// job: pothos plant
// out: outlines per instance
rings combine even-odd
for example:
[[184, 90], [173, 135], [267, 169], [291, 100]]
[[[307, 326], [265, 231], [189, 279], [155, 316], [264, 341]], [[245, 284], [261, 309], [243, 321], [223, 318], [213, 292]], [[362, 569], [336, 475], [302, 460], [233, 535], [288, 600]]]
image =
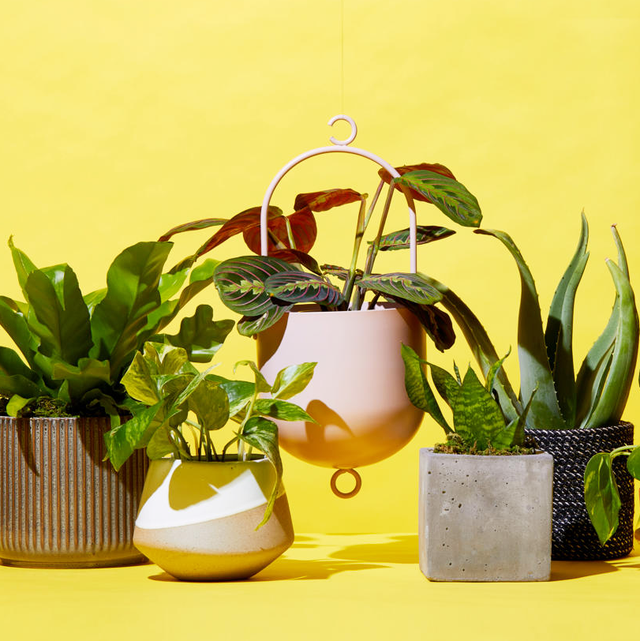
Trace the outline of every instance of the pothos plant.
[[[412, 404], [431, 416], [443, 429], [447, 437], [447, 444], [436, 444], [434, 452], [481, 455], [533, 453], [533, 449], [525, 447], [525, 427], [526, 417], [531, 405], [531, 400], [521, 414], [512, 419], [503, 413], [501, 406], [492, 395], [495, 378], [502, 366], [506, 356], [493, 364], [488, 372], [486, 383], [482, 383], [470, 365], [463, 379], [459, 370], [454, 362], [455, 377], [439, 366], [425, 361], [410, 347], [402, 344], [402, 356], [405, 366], [405, 387]], [[433, 383], [438, 393], [452, 411], [452, 426], [444, 416], [424, 372], [423, 365], [429, 366]]]
[[131, 412], [135, 405], [121, 384], [122, 375], [146, 340], [151, 338], [184, 348], [189, 358], [197, 362], [209, 361], [235, 324], [231, 320], [213, 321], [213, 309], [207, 305], [199, 305], [193, 316], [182, 320], [178, 333], [171, 335], [161, 332], [196, 294], [212, 283], [217, 261], [208, 260], [194, 268], [186, 264], [170, 273], [163, 268], [173, 244], [169, 242], [141, 242], [125, 249], [115, 259], [107, 272], [105, 288], [82, 295], [75, 272], [67, 263], [39, 269], [10, 239], [9, 244], [24, 302], [0, 295], [0, 326], [4, 328], [23, 356], [9, 347], [0, 347], [0, 399], [4, 398], [7, 415], [13, 416], [31, 415], [44, 405], [59, 415], [110, 415], [113, 424], [118, 424], [121, 416]]
[[[293, 214], [285, 215], [278, 207], [270, 206], [268, 210], [268, 256], [243, 256], [223, 261], [216, 270], [214, 280], [222, 301], [230, 309], [242, 315], [237, 328], [242, 335], [253, 335], [270, 327], [297, 303], [317, 303], [323, 310], [338, 311], [373, 308], [380, 297], [410, 309], [417, 317], [440, 350], [449, 348], [455, 340], [450, 317], [435, 305], [443, 296], [422, 274], [396, 272], [384, 274], [373, 273], [378, 252], [395, 251], [410, 248], [409, 228], [385, 234], [385, 228], [394, 192], [401, 191], [417, 200], [433, 204], [451, 220], [464, 227], [478, 227], [483, 217], [477, 200], [444, 165], [424, 163], [396, 168], [401, 176], [393, 179], [385, 169], [379, 171], [380, 182], [373, 199], [352, 189], [336, 189], [300, 194], [295, 198]], [[357, 203], [358, 209], [351, 260], [347, 267], [319, 263], [311, 254], [317, 235], [316, 214], [351, 203]], [[177, 233], [217, 226], [222, 227], [186, 261], [193, 261], [241, 232], [249, 249], [257, 254], [260, 250], [260, 207], [252, 207], [228, 219], [212, 218], [179, 225], [162, 236], [160, 240], [167, 240]], [[362, 269], [358, 266], [364, 238], [385, 183], [389, 186], [375, 237], [369, 243]], [[449, 236], [455, 232], [445, 227], [418, 225], [417, 244], [426, 244]]]
[[[267, 522], [280, 491], [282, 468], [278, 444], [278, 429], [272, 419], [316, 422], [303, 409], [287, 400], [304, 389], [312, 377], [315, 363], [305, 363], [285, 368], [278, 373], [273, 384], [269, 384], [252, 361], [240, 361], [235, 367], [248, 366], [253, 372], [255, 382], [232, 380], [211, 374], [211, 368], [201, 372], [191, 363], [186, 349], [168, 344], [147, 342], [142, 353], [137, 353], [122, 380], [127, 393], [143, 407], [127, 422], [114, 428], [105, 435], [108, 456], [117, 471], [136, 449], [145, 448], [149, 459], [158, 459], [168, 456], [176, 459], [223, 462], [229, 460], [249, 460], [253, 448], [265, 454], [276, 470], [276, 482], [269, 498], [263, 519], [258, 527]], [[231, 438], [218, 451], [211, 435], [234, 422], [238, 425]], [[238, 451], [227, 453], [235, 444]]]

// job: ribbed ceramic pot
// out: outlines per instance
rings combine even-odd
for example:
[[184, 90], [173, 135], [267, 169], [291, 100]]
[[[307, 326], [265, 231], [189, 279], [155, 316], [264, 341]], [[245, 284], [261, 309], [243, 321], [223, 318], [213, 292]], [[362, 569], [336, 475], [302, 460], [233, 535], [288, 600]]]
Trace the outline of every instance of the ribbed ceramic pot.
[[540, 448], [554, 457], [554, 480], [552, 558], [556, 560], [601, 560], [621, 558], [628, 555], [633, 550], [634, 482], [626, 467], [626, 457], [618, 457], [614, 460], [613, 465], [621, 500], [618, 529], [605, 546], [601, 545], [588, 515], [584, 497], [584, 472], [591, 457], [599, 452], [609, 452], [618, 447], [633, 444], [634, 432], [632, 423], [623, 422], [614, 426], [589, 429], [555, 430], [526, 430], [527, 434], [534, 438]]
[[287, 498], [282, 485], [271, 516], [264, 526], [256, 529], [262, 520], [267, 502], [276, 481], [275, 469], [266, 458], [244, 461], [215, 462], [162, 459], [151, 462], [134, 533], [134, 545], [152, 561], [175, 578], [193, 581], [221, 581], [245, 579], [262, 570], [291, 546], [294, 536]]
[[293, 455], [307, 462], [322, 466], [347, 469], [375, 463], [394, 454], [412, 439], [425, 415], [409, 401], [404, 385], [404, 365], [401, 355], [401, 344], [407, 344], [423, 357], [425, 350], [424, 331], [416, 317], [406, 309], [386, 304], [374, 310], [336, 312], [317, 311], [314, 307], [288, 312], [278, 323], [257, 335], [257, 351], [258, 363], [267, 380], [273, 381], [279, 370], [293, 363], [317, 362], [313, 378], [307, 387], [291, 400], [306, 410], [318, 423], [278, 421], [280, 446]]
[[110, 462], [102, 460], [106, 453], [103, 436], [110, 426], [108, 418], [17, 418], [0, 417], [0, 558], [4, 564], [37, 567], [62, 567], [71, 568], [128, 565], [143, 562], [145, 558], [133, 547], [132, 540], [134, 524], [147, 466], [147, 460], [143, 450], [136, 451], [119, 472], [115, 472]]

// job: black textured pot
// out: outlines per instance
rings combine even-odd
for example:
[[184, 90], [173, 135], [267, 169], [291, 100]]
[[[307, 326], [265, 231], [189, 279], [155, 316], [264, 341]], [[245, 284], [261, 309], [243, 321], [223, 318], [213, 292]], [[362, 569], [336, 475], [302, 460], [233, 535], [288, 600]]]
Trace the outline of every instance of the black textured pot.
[[539, 448], [551, 454], [554, 460], [553, 532], [552, 537], [552, 558], [556, 560], [600, 560], [620, 558], [629, 554], [633, 547], [634, 482], [626, 467], [626, 457], [617, 457], [613, 465], [622, 504], [619, 515], [619, 528], [605, 546], [601, 545], [589, 517], [584, 500], [584, 472], [589, 459], [598, 452], [609, 452], [618, 447], [633, 444], [633, 425], [626, 421], [614, 426], [589, 429], [557, 430], [526, 430], [527, 435], [534, 438]]

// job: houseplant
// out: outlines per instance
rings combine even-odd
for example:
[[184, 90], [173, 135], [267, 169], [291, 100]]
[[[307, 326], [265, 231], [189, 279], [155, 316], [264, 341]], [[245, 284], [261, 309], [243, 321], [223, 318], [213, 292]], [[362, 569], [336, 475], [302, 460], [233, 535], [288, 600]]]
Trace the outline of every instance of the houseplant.
[[[271, 386], [251, 361], [242, 361], [235, 366], [248, 365], [254, 373], [255, 382], [229, 380], [206, 371], [200, 372], [189, 362], [186, 350], [171, 345], [148, 342], [142, 354], [138, 353], [122, 380], [128, 394], [146, 407], [130, 420], [110, 431], [106, 440], [109, 457], [117, 470], [138, 448], [145, 448], [151, 461], [134, 534], [134, 543], [147, 557], [176, 578], [191, 580], [226, 580], [247, 578], [265, 567], [287, 549], [293, 541], [293, 531], [286, 495], [284, 491], [276, 425], [272, 419], [314, 421], [305, 411], [286, 400], [305, 387], [311, 379], [315, 363], [307, 363], [282, 369]], [[232, 437], [217, 450], [213, 438], [231, 421], [239, 424]], [[237, 452], [228, 453], [229, 448], [237, 444]], [[252, 455], [253, 448], [265, 456]]]
[[[533, 276], [511, 237], [501, 231], [481, 230], [476, 232], [495, 237], [505, 245], [517, 263], [522, 285], [518, 331], [518, 347], [521, 385], [519, 396], [515, 392], [502, 368], [495, 379], [494, 390], [506, 415], [513, 418], [524, 404], [532, 402], [525, 425], [540, 447], [554, 456], [554, 508], [553, 557], [560, 559], [589, 559], [616, 558], [628, 554], [633, 547], [633, 481], [623, 466], [616, 463], [622, 502], [621, 527], [603, 548], [590, 522], [584, 502], [583, 479], [587, 463], [593, 454], [630, 445], [633, 441], [633, 425], [620, 421], [632, 382], [638, 350], [638, 317], [624, 249], [616, 227], [611, 227], [618, 254], [618, 263], [606, 260], [616, 291], [614, 306], [606, 328], [585, 357], [576, 377], [574, 372], [572, 341], [574, 299], [587, 262], [588, 223], [583, 213], [581, 232], [577, 249], [555, 292], [544, 330]], [[455, 318], [484, 373], [498, 360], [495, 348], [477, 317], [446, 285], [431, 280], [432, 284], [442, 293], [442, 304]]]
[[496, 378], [504, 359], [500, 359], [490, 369], [484, 386], [470, 366], [463, 379], [454, 363], [455, 377], [434, 364], [429, 364], [434, 387], [452, 410], [453, 426], [444, 417], [423, 370], [423, 360], [409, 347], [403, 345], [402, 354], [405, 365], [405, 384], [410, 400], [419, 408], [433, 417], [447, 434], [447, 443], [420, 450], [419, 548], [421, 571], [432, 581], [531, 581], [548, 580], [550, 575], [553, 460], [549, 454], [526, 447], [524, 426], [532, 401], [512, 420], [502, 412], [501, 406], [492, 395]]
[[143, 559], [130, 543], [146, 466], [144, 454], [139, 452], [118, 475], [105, 461], [104, 433], [137, 408], [119, 381], [143, 342], [152, 336], [185, 347], [193, 360], [209, 360], [233, 325], [232, 321], [213, 322], [210, 306], [199, 306], [192, 317], [183, 319], [179, 332], [172, 336], [159, 334], [193, 296], [211, 283], [216, 261], [207, 261], [195, 269], [184, 268], [168, 274], [162, 271], [173, 243], [144, 241], [127, 248], [117, 256], [107, 272], [107, 287], [83, 296], [75, 273], [67, 264], [38, 268], [10, 239], [9, 244], [24, 302], [0, 297], [0, 322], [23, 356], [8, 347], [0, 347], [0, 395], [6, 416], [0, 417], [0, 557], [5, 563], [78, 567], [132, 563]]
[[[333, 480], [346, 468], [359, 480], [352, 468], [377, 462], [403, 447], [414, 435], [423, 417], [409, 402], [404, 391], [400, 345], [405, 342], [424, 354], [424, 329], [441, 351], [451, 346], [455, 338], [449, 316], [434, 305], [442, 297], [415, 268], [415, 246], [448, 237], [454, 231], [438, 226], [413, 226], [385, 235], [385, 226], [394, 193], [401, 190], [415, 219], [414, 199], [433, 204], [454, 222], [467, 227], [479, 226], [482, 216], [476, 198], [441, 164], [425, 164], [394, 168], [373, 154], [348, 146], [355, 134], [348, 140], [302, 154], [283, 167], [269, 186], [261, 207], [250, 208], [227, 220], [211, 219], [176, 226], [161, 238], [168, 239], [174, 234], [215, 225], [222, 227], [189, 259], [195, 260], [241, 232], [249, 248], [262, 256], [242, 256], [221, 262], [213, 278], [223, 303], [242, 316], [238, 324], [239, 333], [257, 336], [258, 362], [265, 375], [272, 376], [293, 357], [319, 363], [312, 384], [296, 400], [317, 420], [317, 426], [300, 423], [280, 424], [281, 447], [305, 461], [338, 469]], [[335, 189], [297, 195], [293, 213], [287, 216], [269, 202], [276, 185], [292, 167], [312, 156], [338, 150], [370, 158], [381, 166], [379, 185], [369, 205], [368, 196], [351, 189]], [[311, 254], [317, 235], [316, 214], [351, 203], [358, 204], [352, 255], [347, 268], [320, 263]], [[412, 249], [412, 271], [376, 274], [373, 269], [379, 252]], [[365, 237], [386, 182], [388, 187], [377, 230], [371, 240], [363, 264], [359, 260]], [[337, 491], [333, 482], [334, 492], [343, 498], [354, 494]]]

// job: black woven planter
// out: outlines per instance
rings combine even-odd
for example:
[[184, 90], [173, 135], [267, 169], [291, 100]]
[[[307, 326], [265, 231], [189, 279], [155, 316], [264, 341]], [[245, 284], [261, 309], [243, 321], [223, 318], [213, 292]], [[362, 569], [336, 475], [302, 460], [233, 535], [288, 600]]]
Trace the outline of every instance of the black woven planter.
[[619, 515], [619, 528], [603, 548], [600, 543], [587, 512], [584, 497], [584, 472], [589, 459], [598, 452], [609, 452], [618, 447], [633, 444], [633, 425], [624, 421], [615, 426], [590, 429], [556, 430], [526, 430], [527, 434], [535, 439], [539, 448], [551, 454], [554, 459], [554, 477], [552, 558], [556, 560], [600, 560], [620, 558], [629, 554], [633, 547], [634, 482], [626, 467], [626, 457], [617, 457], [613, 465], [622, 504]]

